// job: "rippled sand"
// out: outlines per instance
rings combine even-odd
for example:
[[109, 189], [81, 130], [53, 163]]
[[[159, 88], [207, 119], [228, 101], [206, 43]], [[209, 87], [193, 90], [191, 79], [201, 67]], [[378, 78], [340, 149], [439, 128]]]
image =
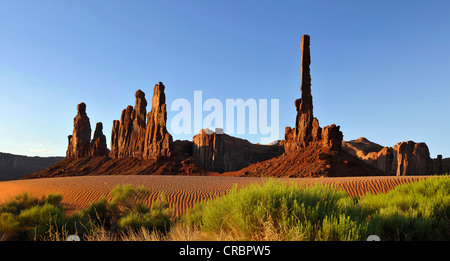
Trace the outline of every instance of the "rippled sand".
[[[119, 184], [130, 184], [136, 187], [143, 185], [150, 191], [148, 197], [144, 199], [149, 204], [158, 197], [159, 193], [164, 191], [170, 204], [175, 210], [176, 215], [180, 215], [197, 202], [206, 200], [218, 195], [222, 195], [236, 184], [240, 187], [256, 182], [262, 182], [268, 180], [261, 178], [238, 177], [194, 176], [153, 176], [92, 176], [49, 178], [8, 181], [0, 182], [0, 201], [4, 201], [16, 195], [26, 191], [35, 196], [40, 197], [49, 193], [60, 193], [63, 197], [63, 201], [69, 212], [86, 207], [90, 202], [95, 201], [104, 195], [109, 196], [110, 191]], [[329, 178], [277, 178], [277, 180], [302, 184], [313, 184], [319, 182], [325, 184], [334, 184], [343, 188], [350, 196], [363, 195], [368, 192], [375, 194], [386, 192], [400, 184], [413, 182], [430, 176], [409, 176], [403, 177], [387, 176], [379, 177], [351, 177]]]

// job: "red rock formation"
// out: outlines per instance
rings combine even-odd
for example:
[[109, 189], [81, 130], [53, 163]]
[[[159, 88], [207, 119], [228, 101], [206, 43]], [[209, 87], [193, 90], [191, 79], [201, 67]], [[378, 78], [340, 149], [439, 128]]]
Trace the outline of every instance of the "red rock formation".
[[146, 124], [145, 119], [147, 102], [143, 91], [139, 90], [135, 94], [135, 107], [129, 106], [122, 111], [120, 121], [114, 121], [111, 136], [111, 151], [110, 156], [114, 158], [121, 157], [141, 157], [143, 152], [145, 135]]
[[166, 129], [167, 113], [165, 101], [165, 92], [164, 94], [165, 87], [162, 82], [155, 85], [153, 92], [152, 105], [151, 111], [147, 115], [147, 124], [145, 136], [144, 149], [143, 154], [143, 158], [146, 159], [157, 157], [166, 157], [170, 156], [170, 148], [173, 141], [171, 136]]
[[199, 134], [195, 135], [193, 138], [193, 151], [192, 155], [196, 160], [198, 164], [202, 166], [206, 169], [213, 171], [222, 172], [224, 171], [224, 134], [219, 134], [208, 129], [202, 129]]
[[74, 120], [74, 125], [73, 134], [68, 136], [68, 148], [66, 154], [66, 158], [79, 158], [89, 156], [90, 152], [90, 145], [91, 131], [90, 122], [88, 117], [86, 113], [86, 107], [85, 103], [80, 103], [77, 107], [77, 114]]
[[333, 177], [356, 176], [380, 176], [387, 175], [380, 170], [370, 165], [341, 149], [336, 150], [332, 150], [323, 146], [319, 143], [311, 143], [310, 145], [290, 153], [285, 153], [277, 157], [250, 165], [238, 171], [234, 172], [224, 173], [224, 175], [236, 176], [267, 177], [293, 177], [297, 178], [304, 177]]
[[409, 175], [413, 174], [418, 175], [426, 175], [431, 174], [433, 167], [432, 162], [428, 148], [425, 143], [416, 143], [412, 141], [408, 141], [406, 142], [400, 142], [394, 146], [394, 149], [397, 153], [397, 166], [396, 175], [399, 176]]
[[[104, 149], [100, 125], [91, 146], [88, 139], [79, 139], [83, 132], [81, 127], [87, 116], [77, 116], [73, 135], [69, 139], [68, 155], [77, 154], [82, 158], [67, 159], [44, 170], [28, 176], [27, 178], [81, 175], [135, 174], [219, 175], [216, 172], [228, 172], [222, 175], [292, 177], [345, 176], [363, 176], [384, 175], [385, 173], [341, 149], [343, 136], [339, 126], [332, 125], [321, 128], [318, 119], [313, 117], [313, 107], [311, 91], [309, 36], [305, 35], [302, 39], [301, 75], [302, 79], [301, 90], [301, 98], [295, 101], [297, 113], [295, 128], [286, 128], [284, 142], [278, 142], [272, 146], [253, 144], [247, 141], [224, 134], [201, 132], [193, 138], [193, 142], [187, 141], [173, 141], [166, 128], [167, 112], [165, 101], [164, 85], [160, 82], [154, 86], [151, 111], [146, 114], [146, 102], [144, 93], [140, 90], [135, 93], [135, 107], [129, 106], [123, 111], [119, 122], [114, 120], [111, 135], [111, 148], [110, 157], [81, 157], [86, 154], [84, 147], [91, 148], [96, 151]], [[284, 146], [285, 153], [279, 149]]]
[[172, 137], [167, 131], [166, 126], [167, 114], [165, 101], [164, 86], [160, 81], [154, 88], [152, 102], [152, 107], [150, 112], [146, 115], [146, 110], [147, 102], [145, 98], [145, 93], [139, 90], [135, 93], [135, 107], [129, 106], [122, 112], [120, 121], [114, 121], [111, 136], [111, 147], [110, 158], [134, 157], [144, 159], [148, 159], [156, 157], [166, 157], [170, 156], [170, 148], [172, 141]]
[[336, 150], [340, 149], [342, 144], [343, 136], [342, 132], [340, 130], [340, 126], [335, 126], [337, 125], [333, 124], [332, 125], [324, 127], [322, 130], [322, 146], [323, 146], [332, 150]]
[[101, 156], [108, 155], [109, 151], [107, 147], [106, 137], [103, 133], [103, 126], [101, 122], [98, 122], [95, 129], [93, 138], [91, 142], [90, 149], [90, 156], [96, 157], [97, 156]]
[[357, 157], [367, 163], [381, 170], [386, 173], [393, 174], [394, 165], [394, 152], [393, 148], [389, 147], [384, 147], [378, 144], [372, 142], [363, 137], [350, 141], [342, 142], [342, 148], [349, 153]]
[[111, 136], [111, 150], [109, 156], [112, 158], [118, 158], [119, 141], [119, 137], [120, 121], [118, 120], [114, 120], [113, 122]]
[[437, 155], [437, 158], [435, 159], [433, 159], [433, 174], [439, 174], [439, 175], [444, 173], [443, 166], [443, 160], [442, 155]]
[[285, 132], [285, 150], [287, 153], [296, 151], [307, 146], [312, 143], [320, 143], [327, 148], [334, 150], [340, 149], [343, 136], [339, 126], [333, 124], [322, 129], [319, 125], [318, 119], [313, 117], [313, 104], [311, 92], [311, 86], [310, 65], [311, 61], [310, 54], [310, 37], [307, 35], [303, 35], [301, 39], [301, 98], [294, 101], [297, 112], [295, 128], [286, 127]]
[[442, 173], [442, 156], [439, 154], [437, 159], [431, 159], [427, 145], [424, 143], [416, 143], [412, 141], [400, 142], [392, 147], [383, 147], [364, 138], [360, 138], [356, 140], [343, 143], [343, 149], [371, 165], [376, 167], [385, 172], [391, 175], [403, 176], [404, 175], [425, 175]]
[[234, 171], [241, 169], [255, 163], [266, 160], [281, 155], [284, 151], [282, 145], [278, 142], [271, 145], [267, 145], [253, 144], [246, 140], [234, 137], [224, 134], [222, 130], [218, 131], [218, 129], [214, 132], [208, 129], [202, 129], [199, 134], [198, 134], [193, 137], [193, 151], [192, 155], [198, 164], [208, 170], [221, 173], [223, 172]]

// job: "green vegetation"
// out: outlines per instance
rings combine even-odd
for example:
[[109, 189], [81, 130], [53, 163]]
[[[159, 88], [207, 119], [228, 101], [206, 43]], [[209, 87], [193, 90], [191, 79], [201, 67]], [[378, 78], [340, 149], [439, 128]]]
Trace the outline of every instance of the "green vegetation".
[[110, 201], [105, 197], [91, 203], [88, 207], [69, 216], [65, 214], [61, 195], [51, 194], [39, 200], [25, 193], [17, 196], [12, 200], [0, 205], [0, 235], [8, 239], [55, 240], [64, 240], [66, 235], [77, 234], [85, 240], [301, 240], [328, 241], [340, 240], [345, 241], [366, 240], [369, 235], [378, 235], [383, 240], [450, 240], [450, 177], [430, 178], [409, 184], [399, 186], [387, 193], [375, 195], [369, 194], [362, 197], [349, 197], [346, 192], [336, 187], [319, 185], [309, 187], [283, 183], [272, 179], [262, 184], [254, 184], [241, 189], [233, 188], [226, 195], [198, 204], [179, 219], [175, 219], [163, 192], [150, 208], [142, 200], [150, 194], [143, 186], [136, 189], [129, 185], [118, 186], [110, 193]]
[[[31, 196], [26, 192], [17, 196], [13, 199], [0, 206], [0, 233], [18, 239], [27, 239], [36, 240], [48, 238], [50, 232], [66, 231], [68, 233], [74, 233], [83, 234], [87, 229], [91, 228], [89, 222], [80, 215], [76, 214], [70, 217], [65, 215], [64, 208], [61, 202], [62, 196], [58, 194], [50, 194], [40, 199]], [[84, 228], [83, 230], [78, 230], [77, 227]]]
[[145, 205], [140, 199], [148, 193], [143, 187], [135, 189], [130, 185], [119, 185], [111, 191], [111, 200], [109, 201], [104, 197], [92, 203], [85, 209], [77, 212], [69, 216], [65, 214], [64, 208], [61, 203], [62, 197], [58, 194], [51, 194], [41, 199], [31, 197], [28, 193], [20, 194], [13, 199], [0, 206], [0, 237], [4, 237], [22, 240], [26, 239], [37, 240], [64, 240], [68, 235], [75, 234], [89, 238], [92, 234], [101, 231], [108, 230], [114, 233], [124, 233], [131, 230], [144, 228], [161, 232], [166, 232], [172, 224], [171, 218], [172, 214], [164, 194], [160, 193], [160, 198], [153, 203], [152, 209]]
[[287, 184], [271, 180], [262, 185], [255, 184], [239, 190], [235, 187], [226, 196], [209, 201], [188, 212], [183, 219], [185, 224], [210, 234], [212, 238], [227, 235], [234, 239], [251, 240], [277, 239], [284, 240], [366, 240], [368, 236], [373, 234], [378, 235], [384, 240], [450, 240], [450, 178], [430, 178], [410, 184], [402, 185], [385, 194], [373, 195], [369, 194], [360, 198], [351, 198], [341, 189], [334, 187], [317, 185], [312, 187], [302, 187], [292, 184]]

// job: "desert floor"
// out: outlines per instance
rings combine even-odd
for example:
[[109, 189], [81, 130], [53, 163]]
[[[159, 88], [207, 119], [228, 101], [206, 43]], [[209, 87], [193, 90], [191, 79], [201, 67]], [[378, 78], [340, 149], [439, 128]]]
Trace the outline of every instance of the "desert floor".
[[[159, 193], [164, 191], [170, 204], [174, 209], [176, 215], [180, 215], [197, 202], [206, 200], [218, 195], [222, 195], [236, 184], [240, 187], [256, 182], [263, 182], [267, 180], [262, 178], [236, 177], [196, 176], [148, 176], [93, 176], [50, 178], [8, 181], [0, 182], [0, 204], [20, 193], [27, 192], [34, 196], [40, 197], [49, 193], [60, 193], [63, 197], [63, 202], [66, 206], [69, 213], [87, 206], [90, 202], [98, 200], [103, 195], [108, 196], [111, 190], [119, 184], [130, 184], [136, 187], [143, 185], [151, 192], [145, 200], [148, 205], [158, 197]], [[401, 184], [413, 182], [431, 176], [408, 176], [400, 177], [391, 176], [387, 177], [351, 177], [329, 178], [279, 178], [275, 179], [285, 182], [295, 182], [301, 184], [313, 184], [319, 182], [325, 184], [335, 184], [344, 189], [350, 196], [363, 195], [368, 192], [375, 194], [387, 192], [396, 186]]]

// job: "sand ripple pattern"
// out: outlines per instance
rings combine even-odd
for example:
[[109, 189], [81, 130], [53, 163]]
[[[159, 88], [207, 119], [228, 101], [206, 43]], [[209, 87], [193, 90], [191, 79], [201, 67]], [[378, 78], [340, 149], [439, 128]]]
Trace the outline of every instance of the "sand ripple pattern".
[[[110, 191], [119, 184], [130, 184], [136, 187], [143, 185], [151, 192], [143, 200], [149, 205], [158, 198], [160, 192], [164, 192], [176, 215], [184, 214], [186, 209], [192, 207], [197, 203], [218, 196], [223, 195], [236, 184], [240, 187], [256, 182], [263, 182], [267, 180], [262, 178], [238, 177], [194, 176], [84, 176], [82, 177], [69, 177], [6, 181], [0, 182], [0, 201], [4, 201], [18, 194], [26, 191], [38, 197], [52, 193], [60, 193], [63, 197], [63, 201], [69, 212], [86, 207], [89, 203], [97, 200], [103, 196], [109, 197]], [[333, 184], [341, 187], [351, 196], [361, 196], [368, 192], [375, 194], [386, 192], [401, 184], [413, 182], [431, 176], [408, 176], [398, 177], [392, 176], [386, 177], [354, 177], [332, 178], [276, 178], [280, 181], [311, 185], [316, 183]]]

